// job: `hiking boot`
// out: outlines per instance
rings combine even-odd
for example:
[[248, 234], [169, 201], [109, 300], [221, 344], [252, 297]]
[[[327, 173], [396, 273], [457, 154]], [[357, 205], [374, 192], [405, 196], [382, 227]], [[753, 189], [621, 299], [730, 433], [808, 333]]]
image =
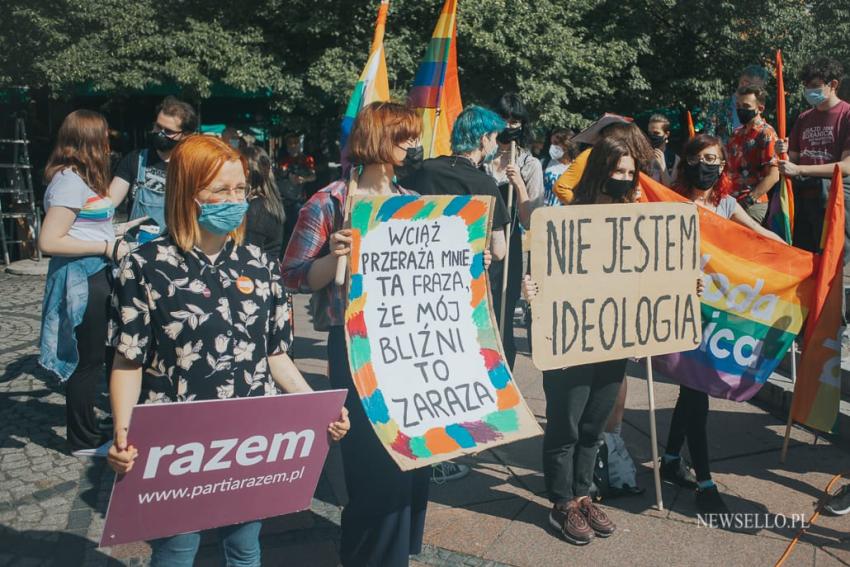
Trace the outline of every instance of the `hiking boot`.
[[835, 515], [845, 515], [850, 513], [850, 484], [845, 484], [841, 489], [832, 496], [828, 504], [824, 505], [824, 509]]
[[699, 512], [703, 514], [729, 514], [729, 510], [723, 501], [716, 486], [712, 486], [707, 488], [697, 488], [696, 493], [696, 506]]
[[677, 458], [666, 462], [662, 458], [660, 469], [660, 475], [662, 480], [671, 484], [690, 489], [697, 489], [697, 484], [696, 477], [689, 467], [686, 466], [681, 458]]
[[554, 505], [549, 515], [549, 524], [567, 541], [575, 545], [586, 545], [592, 540], [594, 532], [588, 524], [583, 513], [581, 512], [577, 502], [573, 502]]
[[446, 461], [438, 464], [432, 465], [432, 471], [431, 482], [438, 485], [451, 481], [463, 478], [471, 472], [469, 466], [451, 461]]
[[583, 498], [579, 504], [579, 508], [586, 520], [589, 526], [596, 536], [604, 538], [608, 537], [614, 533], [616, 526], [602, 510], [602, 509], [595, 505], [590, 498]]

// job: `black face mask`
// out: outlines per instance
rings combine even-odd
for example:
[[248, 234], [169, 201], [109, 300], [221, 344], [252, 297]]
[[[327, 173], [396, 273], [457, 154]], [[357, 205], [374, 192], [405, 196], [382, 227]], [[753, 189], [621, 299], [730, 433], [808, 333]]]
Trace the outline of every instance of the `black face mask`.
[[606, 181], [603, 190], [604, 193], [614, 199], [622, 199], [634, 186], [634, 181], [632, 180], [615, 179], [609, 177]]
[[742, 108], [737, 108], [736, 110], [737, 116], [742, 125], [746, 125], [757, 116], [757, 111], [752, 109]]
[[155, 149], [162, 152], [170, 152], [177, 145], [178, 141], [170, 138], [160, 131], [158, 132], [150, 132], [148, 135], [148, 139], [151, 146]]
[[666, 137], [663, 135], [652, 134], [648, 134], [647, 136], [649, 140], [652, 147], [655, 148], [660, 148], [666, 141]]
[[417, 170], [421, 167], [424, 157], [424, 149], [421, 145], [419, 146], [411, 147], [406, 149], [406, 154], [402, 164], [407, 172], [412, 172]]
[[501, 131], [497, 136], [497, 142], [501, 144], [509, 144], [512, 142], [517, 142], [521, 139], [522, 135], [522, 127], [517, 127], [515, 128], [506, 128]]
[[686, 162], [684, 170], [685, 178], [691, 187], [704, 191], [711, 189], [717, 182], [720, 176], [720, 164], [711, 165], [700, 162], [694, 166]]

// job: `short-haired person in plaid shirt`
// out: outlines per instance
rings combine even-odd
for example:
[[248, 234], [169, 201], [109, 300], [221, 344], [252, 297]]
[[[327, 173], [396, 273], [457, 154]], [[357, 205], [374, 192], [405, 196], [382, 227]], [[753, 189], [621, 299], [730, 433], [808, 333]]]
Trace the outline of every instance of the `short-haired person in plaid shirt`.
[[[346, 566], [375, 565], [398, 567], [409, 565], [409, 555], [421, 553], [430, 474], [430, 467], [406, 472], [401, 471], [388, 454], [376, 435], [362, 406], [350, 373], [344, 329], [344, 289], [334, 283], [338, 259], [350, 253], [351, 229], [341, 229], [347, 189], [346, 182], [339, 180], [318, 191], [302, 207], [282, 264], [285, 287], [297, 292], [323, 294], [314, 307], [324, 303], [323, 313], [314, 313], [314, 317], [326, 320], [329, 328], [328, 343], [329, 380], [334, 388], [343, 388], [350, 391], [346, 401], [353, 429], [342, 444], [345, 478], [349, 501], [342, 513], [340, 555], [341, 563]], [[362, 167], [357, 184], [357, 195], [413, 194], [395, 183], [395, 168], [421, 157], [421, 119], [411, 108], [392, 102], [377, 102], [364, 107], [356, 118], [349, 139], [349, 155], [353, 167]]]

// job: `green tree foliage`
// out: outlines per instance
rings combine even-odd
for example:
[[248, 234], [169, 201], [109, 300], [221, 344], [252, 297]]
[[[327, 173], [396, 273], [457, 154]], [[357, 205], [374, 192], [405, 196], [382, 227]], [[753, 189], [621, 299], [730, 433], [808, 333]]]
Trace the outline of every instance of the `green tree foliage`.
[[[605, 110], [636, 114], [650, 108], [676, 106], [692, 108], [731, 93], [739, 69], [751, 63], [770, 65], [776, 48], [784, 49], [788, 91], [799, 91], [795, 73], [804, 61], [822, 53], [836, 56], [850, 67], [850, 7], [841, 2], [823, 0], [459, 0], [458, 49], [461, 87], [464, 103], [492, 104], [499, 93], [518, 89], [543, 124], [579, 127]], [[273, 92], [273, 106], [292, 126], [324, 131], [333, 139], [341, 112], [367, 56], [378, 0], [55, 0], [6, 0], [0, 20], [0, 83], [46, 88], [57, 98], [82, 89], [111, 93], [130, 93], [155, 85], [175, 85], [189, 98], [204, 99], [220, 86], [247, 92]], [[385, 41], [391, 89], [398, 99], [406, 95], [443, 0], [392, 0]]]

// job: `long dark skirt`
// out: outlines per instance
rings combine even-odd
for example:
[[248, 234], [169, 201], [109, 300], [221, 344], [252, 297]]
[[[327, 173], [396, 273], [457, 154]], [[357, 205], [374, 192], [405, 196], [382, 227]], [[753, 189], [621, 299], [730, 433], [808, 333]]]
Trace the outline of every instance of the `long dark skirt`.
[[421, 553], [431, 467], [403, 473], [386, 451], [376, 435], [366, 415], [355, 389], [348, 364], [343, 327], [331, 327], [328, 339], [329, 374], [332, 387], [349, 390], [346, 402], [352, 429], [341, 442], [344, 464], [345, 478], [349, 501], [342, 512], [340, 558], [344, 567], [406, 567], [409, 563], [409, 555]]

